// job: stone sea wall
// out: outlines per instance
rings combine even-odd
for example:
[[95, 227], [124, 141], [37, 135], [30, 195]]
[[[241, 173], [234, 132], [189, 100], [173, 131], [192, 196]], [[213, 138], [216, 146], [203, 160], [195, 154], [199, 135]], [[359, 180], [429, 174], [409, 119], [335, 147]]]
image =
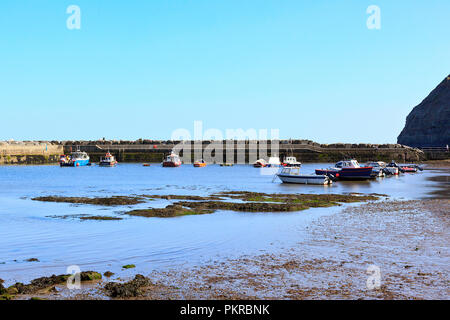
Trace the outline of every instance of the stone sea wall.
[[48, 142], [39, 142], [31, 141], [27, 142], [23, 141], [0, 141], [0, 164], [44, 164], [57, 163], [59, 159], [60, 154], [63, 154], [64, 149], [62, 144], [55, 144]]
[[[61, 154], [66, 154], [79, 148], [89, 154], [92, 162], [98, 162], [100, 157], [109, 151], [116, 156], [119, 162], [160, 162], [180, 141], [139, 140], [131, 141], [101, 140], [97, 141], [38, 141], [18, 142], [14, 141], [0, 142], [0, 164], [42, 164], [57, 163]], [[300, 162], [335, 162], [347, 158], [355, 158], [362, 162], [374, 160], [389, 161], [394, 160], [398, 162], [418, 162], [426, 159], [425, 154], [420, 150], [397, 144], [347, 144], [343, 143], [329, 144], [321, 144], [308, 140], [280, 140], [277, 155], [281, 158], [294, 154]], [[225, 148], [226, 144], [234, 146], [233, 152], [235, 161], [243, 156], [246, 164], [262, 157], [266, 158], [271, 155], [271, 141], [250, 141], [214, 141], [222, 144]], [[185, 148], [180, 150], [179, 154], [183, 156], [183, 152], [191, 152], [193, 161], [195, 159], [195, 148], [211, 148], [212, 141], [206, 141], [195, 143], [191, 141], [184, 141]], [[223, 155], [223, 162], [227, 162], [225, 149]], [[262, 154], [257, 150], [267, 150], [267, 154]]]
[[[416, 162], [425, 160], [425, 154], [420, 150], [397, 144], [348, 144], [344, 143], [326, 144], [321, 144], [308, 140], [280, 140], [277, 155], [281, 157], [293, 155], [303, 162], [335, 162], [347, 158], [356, 158], [361, 162], [373, 160], [405, 162]], [[177, 145], [182, 141], [172, 141], [146, 140], [129, 141], [104, 140], [96, 141], [63, 141], [65, 152], [70, 152], [78, 147], [82, 150], [88, 152], [92, 160], [96, 161], [108, 151], [115, 155], [120, 162], [161, 162], [165, 156]], [[204, 141], [195, 143], [194, 141], [184, 141], [183, 145], [187, 148], [181, 148], [179, 154], [183, 156], [183, 152], [191, 152], [193, 160], [197, 160], [194, 155], [196, 147], [204, 150], [211, 147], [211, 143], [221, 143], [224, 147], [228, 144], [234, 147], [234, 159], [238, 159], [243, 153], [246, 164], [260, 157], [266, 158], [271, 155], [271, 141], [227, 141]], [[267, 155], [258, 154], [259, 149], [267, 150]], [[224, 149], [222, 162], [227, 162], [226, 153]]]

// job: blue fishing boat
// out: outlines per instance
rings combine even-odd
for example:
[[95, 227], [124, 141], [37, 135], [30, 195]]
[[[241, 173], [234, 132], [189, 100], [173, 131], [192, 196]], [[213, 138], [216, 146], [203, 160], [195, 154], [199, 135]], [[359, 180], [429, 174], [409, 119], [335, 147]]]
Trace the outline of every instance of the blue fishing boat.
[[63, 167], [75, 167], [86, 166], [90, 165], [90, 160], [89, 156], [86, 152], [78, 150], [74, 152], [73, 152], [69, 155], [61, 155], [60, 158], [60, 166]]

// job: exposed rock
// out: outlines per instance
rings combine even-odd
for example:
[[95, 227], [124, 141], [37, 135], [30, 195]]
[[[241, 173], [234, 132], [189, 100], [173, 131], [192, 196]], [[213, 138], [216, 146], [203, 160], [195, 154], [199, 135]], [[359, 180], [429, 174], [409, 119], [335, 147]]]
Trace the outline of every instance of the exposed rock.
[[126, 212], [126, 214], [135, 216], [152, 217], [159, 217], [163, 218], [170, 217], [174, 217], [187, 215], [191, 215], [206, 214], [213, 213], [213, 210], [203, 209], [202, 208], [195, 210], [185, 208], [177, 203], [178, 204], [168, 205], [164, 208], [157, 208], [139, 209]]
[[91, 198], [85, 197], [73, 197], [51, 196], [45, 196], [41, 197], [31, 198], [35, 201], [54, 202], [62, 202], [80, 204], [102, 205], [106, 206], [127, 205], [133, 205], [145, 202], [141, 198], [135, 197], [120, 196], [104, 197]]
[[405, 127], [397, 138], [398, 143], [414, 147], [444, 147], [450, 143], [450, 74], [418, 105], [415, 107], [407, 117]]
[[[49, 277], [42, 277], [32, 280], [29, 284], [17, 283], [12, 286], [8, 288], [8, 293], [11, 293], [13, 289], [16, 293], [23, 294], [31, 294], [58, 284], [61, 284], [67, 281], [70, 275], [66, 274], [67, 275], [53, 275]], [[87, 281], [98, 280], [102, 278], [101, 274], [97, 272], [92, 271], [80, 272], [80, 281]]]
[[142, 288], [151, 285], [150, 280], [142, 275], [137, 274], [134, 279], [125, 283], [110, 282], [106, 284], [104, 288], [109, 296], [116, 298], [121, 298], [134, 297], [138, 296], [142, 294]]

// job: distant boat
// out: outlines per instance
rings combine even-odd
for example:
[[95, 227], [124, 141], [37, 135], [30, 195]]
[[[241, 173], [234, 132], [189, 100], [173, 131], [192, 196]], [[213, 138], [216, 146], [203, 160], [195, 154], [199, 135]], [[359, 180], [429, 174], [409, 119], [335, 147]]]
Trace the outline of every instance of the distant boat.
[[390, 167], [384, 162], [382, 161], [377, 161], [373, 162], [370, 162], [366, 163], [366, 166], [372, 166], [373, 168], [373, 173], [375, 173], [379, 172], [378, 175], [378, 176], [382, 176], [384, 175], [380, 173], [382, 172], [385, 175], [398, 175], [399, 171], [397, 167], [394, 166]]
[[361, 180], [375, 178], [375, 176], [372, 172], [372, 166], [364, 167], [359, 166], [358, 160], [352, 159], [350, 160], [345, 160], [337, 162], [334, 167], [326, 169], [316, 169], [315, 171], [316, 175], [325, 175], [333, 177], [340, 180]]
[[300, 174], [300, 167], [283, 167], [277, 175], [280, 180], [284, 183], [308, 184], [321, 185], [325, 185], [332, 184], [332, 180], [329, 176], [325, 175], [316, 175], [312, 174], [310, 175], [304, 174]]
[[264, 159], [259, 159], [252, 165], [256, 168], [259, 168], [264, 167], [268, 164], [267, 163]]
[[109, 151], [108, 151], [105, 156], [100, 158], [99, 166], [106, 167], [111, 167], [116, 166], [118, 162], [117, 161], [113, 155], [111, 155]]
[[163, 167], [179, 167], [182, 163], [178, 155], [172, 152], [171, 154], [166, 157], [162, 164]]
[[76, 150], [78, 151], [73, 152], [69, 155], [61, 155], [60, 158], [60, 166], [63, 167], [77, 167], [90, 165], [90, 159], [87, 153], [78, 149]]
[[369, 162], [364, 165], [367, 167], [372, 167], [372, 175], [376, 176], [377, 177], [383, 177], [386, 175], [386, 171], [384, 170], [386, 166], [386, 165], [384, 162], [380, 161], [372, 161], [374, 162]]
[[228, 166], [226, 167], [230, 166], [233, 166], [235, 164], [231, 163], [221, 163], [220, 166]]
[[151, 165], [147, 163], [144, 163], [143, 166], [145, 167], [149, 167]]
[[280, 160], [278, 156], [271, 156], [273, 157], [269, 157], [268, 164], [267, 162], [266, 167], [277, 167], [281, 166], [281, 164]]
[[419, 166], [414, 164], [404, 165], [399, 165], [393, 160], [386, 166], [389, 168], [397, 168], [400, 172], [405, 173], [414, 173], [418, 171], [419, 170], [423, 171], [422, 170], [424, 169]]
[[193, 165], [195, 167], [205, 167], [207, 165], [205, 161], [202, 158], [201, 160], [195, 161]]
[[299, 167], [301, 166], [301, 162], [298, 162], [296, 158], [297, 157], [292, 156], [288, 156], [287, 158], [286, 156], [282, 164], [282, 165], [286, 167]]

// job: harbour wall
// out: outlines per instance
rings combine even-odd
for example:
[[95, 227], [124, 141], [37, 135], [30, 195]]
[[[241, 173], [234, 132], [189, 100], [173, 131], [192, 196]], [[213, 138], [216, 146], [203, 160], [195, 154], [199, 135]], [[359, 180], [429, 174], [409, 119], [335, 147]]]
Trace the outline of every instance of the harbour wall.
[[[273, 154], [282, 157], [292, 155], [302, 162], [336, 162], [345, 158], [355, 158], [362, 162], [379, 160], [387, 162], [393, 160], [400, 162], [418, 162], [432, 158], [433, 154], [425, 153], [421, 150], [397, 144], [346, 144], [342, 143], [330, 144], [321, 144], [308, 140], [279, 140], [278, 149], [272, 148], [271, 141], [204, 141], [200, 142], [184, 141], [139, 140], [135, 141], [101, 141], [17, 141], [0, 142], [0, 164], [53, 164], [57, 163], [61, 154], [66, 154], [79, 149], [88, 153], [92, 162], [98, 162], [100, 157], [109, 151], [116, 156], [119, 162], [159, 162], [174, 149], [179, 151], [180, 157], [189, 151], [193, 162], [201, 152], [210, 152], [212, 156], [216, 155], [214, 149], [211, 153], [213, 143], [224, 146], [222, 157], [218, 152], [215, 162], [231, 162], [230, 159], [234, 159], [234, 163], [250, 163], [260, 158], [267, 158]], [[448, 152], [438, 157], [448, 157]], [[226, 146], [231, 146], [231, 151], [227, 151]]]
[[[251, 163], [260, 158], [267, 158], [273, 154], [282, 157], [292, 155], [302, 162], [336, 162], [345, 158], [355, 158], [362, 162], [378, 160], [387, 162], [393, 160], [400, 162], [418, 162], [426, 160], [425, 154], [420, 150], [397, 144], [346, 144], [342, 143], [322, 145], [309, 140], [280, 140], [277, 148], [272, 149], [271, 141], [196, 141], [171, 141], [139, 140], [135, 141], [68, 141], [64, 143], [64, 151], [68, 153], [79, 148], [89, 154], [94, 163], [109, 150], [121, 162], [161, 162], [174, 148], [181, 157], [187, 152], [191, 152], [191, 160], [195, 161], [201, 152], [211, 152], [212, 156], [216, 156], [215, 152], [211, 151], [213, 144], [224, 146], [222, 157], [218, 154], [216, 158], [217, 162]], [[231, 146], [231, 152], [227, 151], [226, 146]]]
[[27, 142], [21, 141], [7, 141], [9, 142], [0, 141], [0, 165], [5, 164], [46, 164], [57, 163], [60, 155], [64, 152], [63, 144], [47, 142], [37, 142], [31, 141]]

